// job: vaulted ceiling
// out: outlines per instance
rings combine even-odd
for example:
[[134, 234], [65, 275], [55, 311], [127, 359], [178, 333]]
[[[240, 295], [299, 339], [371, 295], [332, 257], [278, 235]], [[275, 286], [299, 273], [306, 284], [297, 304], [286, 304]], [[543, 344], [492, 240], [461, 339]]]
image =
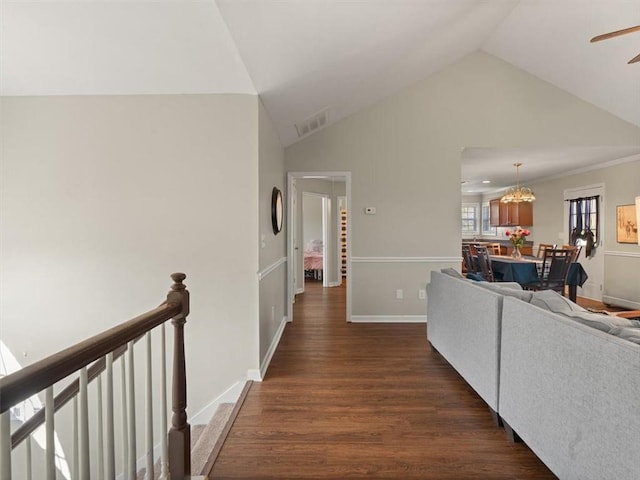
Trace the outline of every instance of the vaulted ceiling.
[[72, 95], [234, 93], [259, 93], [285, 147], [299, 140], [295, 124], [326, 108], [330, 124], [443, 69], [478, 49], [486, 51], [633, 124], [640, 126], [640, 63], [628, 66], [627, 61], [640, 53], [640, 32], [593, 44], [588, 39], [598, 34], [640, 24], [640, 0], [206, 0], [139, 1], [135, 0], [3, 0], [0, 12], [0, 94], [5, 95]]

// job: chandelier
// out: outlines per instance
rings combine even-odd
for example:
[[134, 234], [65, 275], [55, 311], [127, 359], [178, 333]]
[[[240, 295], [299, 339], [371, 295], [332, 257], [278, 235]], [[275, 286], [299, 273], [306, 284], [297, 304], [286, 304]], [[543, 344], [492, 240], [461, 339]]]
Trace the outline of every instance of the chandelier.
[[519, 182], [519, 168], [523, 163], [515, 163], [513, 164], [516, 168], [516, 187], [512, 187], [507, 190], [505, 194], [501, 197], [500, 202], [503, 203], [509, 203], [532, 202], [536, 199], [531, 189], [527, 187], [520, 187]]

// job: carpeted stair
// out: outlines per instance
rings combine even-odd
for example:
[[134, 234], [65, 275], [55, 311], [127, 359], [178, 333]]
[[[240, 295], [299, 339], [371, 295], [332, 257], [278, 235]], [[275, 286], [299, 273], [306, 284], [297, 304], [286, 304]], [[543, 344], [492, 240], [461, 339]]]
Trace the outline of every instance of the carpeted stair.
[[[232, 413], [234, 409], [234, 404], [230, 403], [222, 403], [218, 407], [212, 418], [207, 425], [191, 425], [191, 471], [193, 476], [201, 475], [217, 443], [224, 440], [221, 436], [231, 418]], [[154, 469], [154, 480], [159, 479], [160, 471], [160, 460], [158, 459], [155, 464]], [[137, 480], [145, 480], [146, 468], [138, 471]]]
[[191, 457], [191, 469], [192, 475], [201, 475], [210, 455], [213, 451], [216, 444], [231, 417], [235, 405], [231, 403], [221, 403], [218, 407], [214, 415], [207, 425], [202, 428], [202, 431], [192, 448]]

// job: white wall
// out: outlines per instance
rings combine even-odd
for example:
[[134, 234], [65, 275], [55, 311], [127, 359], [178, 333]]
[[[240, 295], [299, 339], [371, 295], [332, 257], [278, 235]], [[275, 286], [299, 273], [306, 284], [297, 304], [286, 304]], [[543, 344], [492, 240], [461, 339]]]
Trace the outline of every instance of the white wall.
[[[351, 209], [353, 272], [353, 314], [365, 316], [377, 315], [392, 319], [402, 315], [425, 315], [425, 302], [418, 299], [418, 290], [426, 285], [430, 270], [444, 265], [459, 267], [460, 217], [460, 154], [465, 146], [506, 147], [510, 146], [625, 145], [640, 145], [640, 129], [486, 53], [477, 52], [448, 68], [411, 87], [288, 147], [285, 151], [287, 171], [352, 171], [352, 202]], [[377, 207], [377, 215], [363, 215], [365, 206]], [[395, 300], [396, 288], [405, 290], [405, 300]]]
[[258, 97], [246, 95], [2, 97], [1, 333], [3, 341], [27, 364], [157, 306], [163, 300], [170, 285], [169, 273], [185, 271], [193, 305], [186, 327], [188, 394], [188, 414], [195, 414], [237, 380], [259, 366], [258, 313], [258, 187]]
[[259, 301], [260, 305], [259, 338], [260, 346], [259, 350], [260, 366], [262, 373], [266, 368], [286, 321], [286, 280], [287, 276], [286, 259], [286, 219], [283, 223], [283, 230], [275, 236], [272, 228], [271, 213], [272, 188], [276, 187], [282, 191], [284, 208], [287, 196], [284, 169], [284, 151], [279, 141], [275, 128], [260, 101], [259, 114], [259, 242], [260, 282]]

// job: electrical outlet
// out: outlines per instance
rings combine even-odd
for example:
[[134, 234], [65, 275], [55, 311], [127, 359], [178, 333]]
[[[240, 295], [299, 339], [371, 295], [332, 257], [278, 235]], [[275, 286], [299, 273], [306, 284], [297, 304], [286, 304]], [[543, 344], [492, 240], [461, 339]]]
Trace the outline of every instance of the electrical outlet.
[[396, 299], [403, 299], [403, 290], [401, 289], [397, 289], [396, 292]]
[[419, 289], [418, 292], [418, 298], [421, 300], [425, 300], [426, 298], [426, 290], [424, 289]]

